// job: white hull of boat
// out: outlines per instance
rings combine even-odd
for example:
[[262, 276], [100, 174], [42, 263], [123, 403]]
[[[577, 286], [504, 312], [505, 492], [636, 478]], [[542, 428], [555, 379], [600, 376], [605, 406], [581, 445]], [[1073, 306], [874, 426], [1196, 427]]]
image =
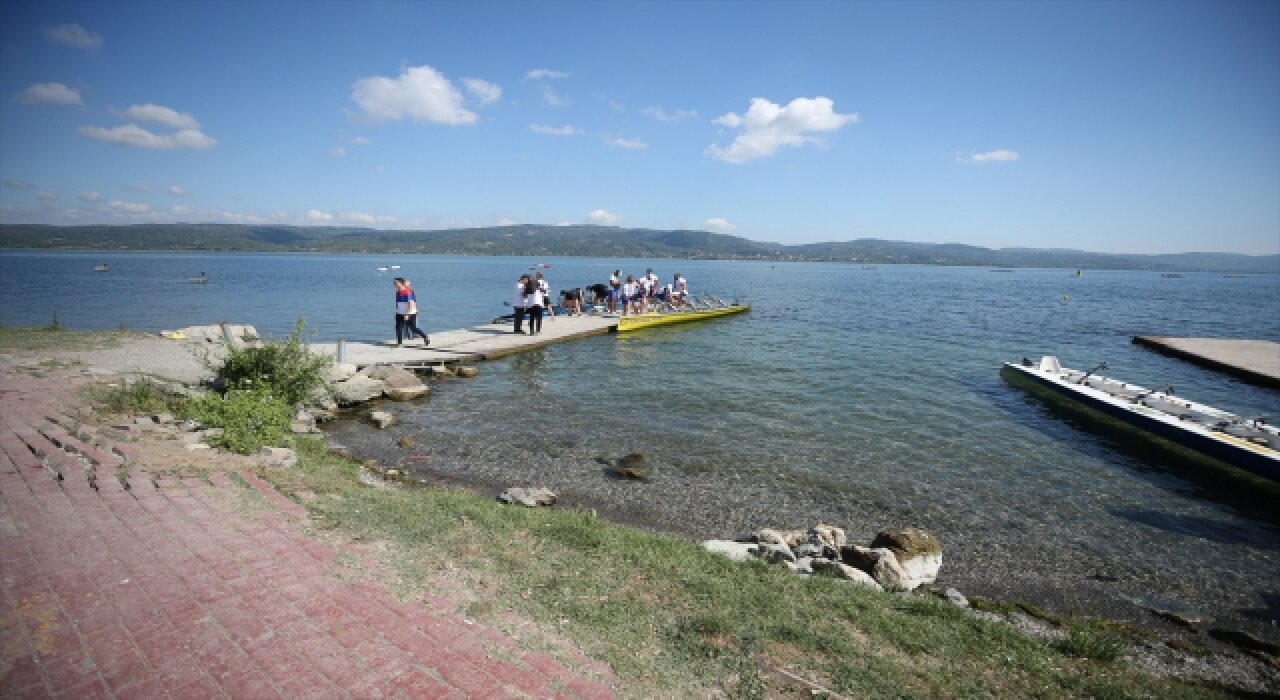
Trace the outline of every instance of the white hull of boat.
[[1038, 365], [1025, 360], [1021, 363], [1004, 363], [1004, 371], [1029, 379], [1037, 385], [1180, 445], [1270, 479], [1280, 481], [1280, 429], [1259, 420], [1249, 420], [1228, 412], [1162, 392], [1081, 371], [1061, 367], [1056, 357], [1045, 356]]

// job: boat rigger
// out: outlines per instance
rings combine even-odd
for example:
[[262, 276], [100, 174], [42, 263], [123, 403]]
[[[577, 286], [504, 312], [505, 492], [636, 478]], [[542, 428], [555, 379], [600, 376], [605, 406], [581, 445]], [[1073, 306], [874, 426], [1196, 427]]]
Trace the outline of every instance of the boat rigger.
[[1219, 460], [1280, 482], [1280, 429], [1259, 418], [1250, 419], [1174, 395], [1172, 388], [1163, 391], [1146, 388], [1096, 374], [1097, 369], [1106, 369], [1105, 363], [1087, 372], [1062, 367], [1056, 357], [1044, 356], [1038, 364], [1025, 359], [1020, 363], [1004, 363], [1002, 372], [1029, 380], [1060, 395], [1155, 435]]

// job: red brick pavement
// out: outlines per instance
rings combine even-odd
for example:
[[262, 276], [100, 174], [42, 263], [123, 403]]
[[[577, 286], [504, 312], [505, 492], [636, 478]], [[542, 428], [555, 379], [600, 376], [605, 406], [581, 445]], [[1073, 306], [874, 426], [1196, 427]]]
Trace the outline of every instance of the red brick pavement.
[[[340, 565], [335, 547], [305, 535], [306, 510], [246, 470], [180, 477], [148, 471], [146, 447], [123, 444], [93, 424], [78, 396], [86, 377], [74, 370], [44, 370], [37, 376], [0, 362], [0, 698], [372, 698], [613, 697], [609, 668], [571, 649], [563, 650], [572, 667], [546, 654], [527, 651], [501, 631], [471, 622], [456, 612], [456, 598], [448, 589], [429, 593], [414, 601], [398, 600], [377, 581]], [[251, 516], [237, 509], [226, 494], [248, 487], [262, 496], [267, 506]]]

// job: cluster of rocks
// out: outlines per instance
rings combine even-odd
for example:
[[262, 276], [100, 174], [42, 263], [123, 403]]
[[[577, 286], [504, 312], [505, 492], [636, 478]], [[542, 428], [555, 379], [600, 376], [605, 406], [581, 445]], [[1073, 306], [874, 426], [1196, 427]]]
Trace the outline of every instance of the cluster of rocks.
[[708, 540], [701, 543], [704, 548], [738, 561], [759, 558], [772, 563], [783, 565], [802, 575], [824, 574], [880, 590], [905, 592], [935, 582], [942, 563], [941, 545], [937, 537], [919, 528], [903, 528], [879, 532], [868, 546], [849, 544], [844, 529], [826, 524], [818, 524], [808, 530], [783, 531], [763, 529], [742, 540]]

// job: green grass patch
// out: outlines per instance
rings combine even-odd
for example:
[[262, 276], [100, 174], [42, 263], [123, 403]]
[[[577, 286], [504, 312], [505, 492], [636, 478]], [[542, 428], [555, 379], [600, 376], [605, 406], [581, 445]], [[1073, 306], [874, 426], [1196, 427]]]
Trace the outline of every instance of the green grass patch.
[[627, 697], [686, 697], [722, 693], [737, 697], [822, 696], [821, 688], [849, 697], [1224, 697], [1214, 689], [1153, 677], [1115, 661], [1121, 648], [1119, 638], [1096, 624], [1073, 626], [1065, 643], [1054, 645], [1028, 637], [1006, 625], [981, 620], [935, 598], [879, 593], [827, 578], [802, 578], [780, 567], [755, 562], [739, 564], [701, 550], [695, 543], [608, 523], [580, 510], [507, 507], [469, 492], [431, 488], [377, 489], [360, 484], [356, 462], [326, 452], [320, 440], [300, 441], [299, 468], [264, 473], [284, 492], [308, 488], [319, 497], [307, 504], [321, 524], [350, 538], [387, 540], [404, 580], [429, 588], [432, 575], [461, 576], [478, 597], [461, 611], [500, 626], [504, 613], [514, 613], [571, 640], [591, 656], [607, 661], [621, 679], [620, 690]]

